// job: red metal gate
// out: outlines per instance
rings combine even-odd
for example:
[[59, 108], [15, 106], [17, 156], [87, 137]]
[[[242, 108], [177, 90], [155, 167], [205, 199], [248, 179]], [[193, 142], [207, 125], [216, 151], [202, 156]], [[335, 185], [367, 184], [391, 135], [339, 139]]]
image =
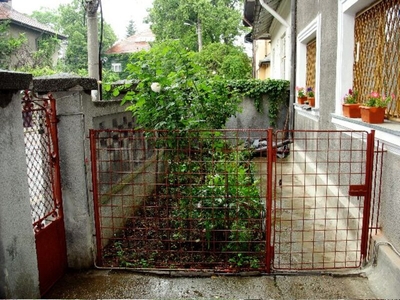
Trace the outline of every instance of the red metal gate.
[[25, 141], [27, 167], [32, 223], [35, 236], [39, 275], [40, 291], [42, 295], [63, 275], [67, 267], [66, 245], [61, 192], [58, 142], [56, 108], [55, 100], [51, 94], [43, 98], [37, 98], [30, 92], [26, 90], [23, 100], [23, 107], [22, 111]]
[[370, 201], [375, 179], [379, 177], [379, 166], [374, 165], [374, 133], [355, 131], [291, 131], [255, 130], [223, 130], [180, 132], [164, 131], [108, 130], [91, 130], [90, 135], [97, 246], [97, 265], [104, 267], [117, 268], [185, 270], [206, 269], [228, 272], [255, 270], [262, 272], [358, 268], [367, 257], [368, 242], [373, 218], [377, 220], [379, 206]]
[[273, 162], [273, 176], [268, 180], [274, 188], [271, 192], [271, 238], [268, 259], [273, 270], [327, 270], [351, 268], [359, 268], [368, 258], [368, 242], [373, 229], [377, 229], [379, 212], [379, 193], [375, 193], [376, 187], [380, 186], [380, 178], [382, 170], [383, 145], [378, 144], [375, 151], [374, 138], [374, 130], [370, 133], [359, 131], [294, 131], [290, 132], [276, 132], [275, 143], [285, 139], [290, 135], [292, 141], [291, 148], [291, 155], [284, 159], [275, 160], [271, 148], [269, 160]]

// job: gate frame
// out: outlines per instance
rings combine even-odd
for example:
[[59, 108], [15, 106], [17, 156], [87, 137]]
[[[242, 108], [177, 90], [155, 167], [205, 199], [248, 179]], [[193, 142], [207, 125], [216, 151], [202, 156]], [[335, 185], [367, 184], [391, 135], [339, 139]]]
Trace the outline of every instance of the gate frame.
[[[49, 93], [46, 98], [40, 98], [35, 95], [31, 91], [25, 90], [22, 98], [24, 127], [29, 126], [29, 113], [33, 111], [33, 105], [35, 104], [41, 108], [45, 115], [45, 125], [48, 131], [49, 144], [44, 159], [48, 159], [50, 168], [51, 187], [53, 199], [53, 207], [52, 211], [43, 216], [32, 224], [35, 237], [36, 251], [39, 276], [39, 284], [40, 294], [43, 296], [65, 273], [68, 265], [67, 258], [66, 240], [63, 208], [61, 186], [60, 164], [57, 125], [58, 121], [56, 111], [56, 99]], [[44, 226], [42, 222], [49, 217], [55, 218], [50, 223]], [[38, 103], [40, 100], [44, 104]]]
[[[363, 132], [366, 136], [366, 144], [364, 152], [365, 154], [365, 161], [363, 160], [362, 164], [365, 168], [364, 183], [360, 185], [349, 185], [349, 192], [347, 196], [360, 196], [364, 197], [362, 210], [362, 220], [359, 218], [360, 226], [360, 237], [358, 240], [360, 243], [360, 247], [357, 251], [360, 255], [360, 263], [365, 263], [368, 258], [368, 245], [370, 236], [370, 222], [372, 198], [374, 161], [375, 149], [375, 130], [369, 131], [371, 132], [354, 130], [280, 130], [289, 134], [297, 132], [314, 133], [322, 132], [326, 133], [330, 132], [347, 133], [358, 133]], [[275, 198], [274, 192], [276, 189], [278, 182], [274, 183], [273, 179], [275, 175], [274, 167], [277, 160], [277, 143], [275, 140], [275, 131], [273, 128], [265, 129], [268, 141], [266, 149], [267, 162], [266, 201], [266, 214], [265, 241], [266, 245], [265, 252], [265, 273], [279, 273], [281, 269], [275, 269], [273, 263], [275, 255], [275, 245], [272, 239], [275, 229], [272, 223], [272, 216]], [[101, 231], [100, 221], [99, 204], [96, 200], [98, 193], [96, 181], [97, 175], [96, 139], [95, 134], [103, 130], [90, 130], [91, 169], [92, 173], [92, 191], [94, 195], [94, 207], [96, 238], [96, 262], [102, 261], [102, 246], [99, 238]], [[346, 266], [341, 269], [355, 269], [354, 265], [350, 267]], [[292, 271], [302, 271], [302, 269], [293, 268]], [[317, 271], [315, 268], [307, 271]], [[332, 268], [327, 267], [326, 270], [332, 270]]]

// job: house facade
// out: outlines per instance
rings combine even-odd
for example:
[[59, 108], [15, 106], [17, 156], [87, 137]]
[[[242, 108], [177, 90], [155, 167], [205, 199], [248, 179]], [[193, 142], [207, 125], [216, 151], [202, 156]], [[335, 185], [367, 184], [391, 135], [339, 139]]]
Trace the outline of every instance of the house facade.
[[[8, 66], [12, 69], [20, 67], [27, 63], [30, 58], [26, 53], [32, 53], [38, 50], [40, 40], [51, 37], [55, 37], [61, 40], [66, 40], [67, 37], [59, 34], [47, 25], [43, 24], [32, 18], [13, 9], [12, 6], [12, 1], [8, 1], [4, 2], [0, 2], [0, 22], [9, 22], [9, 34], [11, 37], [18, 38], [22, 33], [26, 39], [26, 45], [24, 45], [24, 53], [19, 53], [12, 56]], [[53, 53], [52, 60], [55, 65], [59, 55], [59, 48]]]
[[[244, 25], [252, 28], [251, 39], [253, 46], [253, 59], [254, 77], [260, 79], [290, 79], [291, 53], [291, 23], [290, 0], [276, 0], [269, 3], [257, 1], [245, 1]], [[275, 14], [271, 15], [271, 10]]]
[[[400, 0], [349, 0], [327, 1], [304, 0], [291, 2], [288, 19], [292, 21], [292, 28], [295, 38], [291, 40], [292, 58], [291, 65], [291, 91], [293, 110], [293, 126], [295, 130], [356, 130], [375, 133], [376, 142], [384, 145], [385, 156], [382, 166], [381, 188], [379, 192], [380, 209], [378, 233], [372, 237], [376, 252], [379, 257], [368, 278], [380, 278], [374, 289], [379, 297], [390, 298], [400, 298], [398, 286], [400, 279], [400, 217], [400, 188], [397, 182], [400, 174], [400, 75], [399, 71], [400, 41], [399, 29], [400, 25]], [[378, 124], [367, 123], [358, 118], [344, 117], [342, 110], [343, 99], [350, 89], [357, 90], [359, 102], [365, 103], [372, 91], [392, 97], [386, 109], [384, 123]], [[282, 63], [282, 56], [273, 53], [283, 33], [289, 34], [287, 29], [281, 23], [274, 21], [276, 26], [268, 28], [266, 19], [261, 11], [263, 0], [246, 0], [253, 3], [255, 13], [252, 23], [254, 41], [268, 33], [272, 43], [271, 68], [271, 77], [278, 76], [279, 70], [278, 65]], [[313, 107], [296, 103], [296, 87], [313, 88], [315, 95], [315, 103]], [[277, 10], [285, 5], [283, 0]], [[277, 1], [268, 1], [272, 5]]]
[[150, 29], [146, 29], [125, 39], [114, 44], [111, 48], [106, 51], [106, 54], [111, 57], [111, 70], [114, 72], [121, 72], [125, 69], [126, 65], [126, 61], [125, 61], [118, 55], [129, 54], [137, 52], [144, 50], [149, 50], [151, 46], [150, 43], [155, 41], [155, 37], [153, 33], [152, 33]]

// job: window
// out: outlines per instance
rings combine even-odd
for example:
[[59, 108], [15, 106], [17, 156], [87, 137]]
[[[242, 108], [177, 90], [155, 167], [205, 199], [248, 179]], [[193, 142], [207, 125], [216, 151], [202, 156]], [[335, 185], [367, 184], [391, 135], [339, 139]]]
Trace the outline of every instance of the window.
[[[397, 102], [388, 109], [390, 118], [400, 118], [392, 112], [398, 111], [400, 103], [399, 96], [400, 92], [399, 61], [399, 6], [400, 0], [385, 0], [381, 1], [371, 0], [338, 0], [338, 41], [337, 64], [336, 93], [335, 109], [336, 114], [332, 115], [332, 122], [339, 129], [369, 130], [373, 128], [377, 139], [384, 141], [386, 148], [390, 151], [400, 155], [400, 122], [392, 122], [375, 125], [366, 124], [360, 121], [338, 117], [342, 114], [342, 105], [343, 97], [354, 84], [362, 89], [364, 85], [368, 86], [362, 94], [370, 92], [368, 88], [383, 89], [379, 91], [388, 93], [389, 89], [383, 90], [390, 86], [395, 86]], [[373, 34], [367, 38], [358, 32], [360, 23], [366, 16], [369, 21], [369, 29]], [[378, 74], [378, 78], [373, 78], [375, 70], [369, 69], [369, 74], [364, 63], [368, 63], [370, 67], [381, 65], [381, 74]], [[368, 57], [364, 57], [362, 52], [369, 49], [370, 53], [366, 55], [375, 55]], [[376, 53], [371, 45], [379, 40], [381, 42], [375, 45]], [[373, 35], [378, 34], [380, 38], [376, 39]], [[373, 20], [374, 16], [378, 20]], [[370, 26], [379, 26], [374, 28]], [[378, 16], [380, 11], [381, 17]], [[388, 63], [389, 59], [393, 60]]]
[[112, 63], [112, 71], [115, 72], [122, 72], [122, 68], [121, 63]]
[[315, 107], [319, 108], [319, 85], [320, 63], [320, 49], [319, 44], [321, 40], [320, 36], [321, 34], [321, 27], [320, 14], [319, 16], [311, 22], [305, 29], [300, 32], [297, 38], [297, 60], [296, 81], [296, 85], [307, 88], [308, 87], [313, 87], [315, 94]]
[[361, 102], [365, 101], [368, 95], [371, 91], [375, 91], [389, 95], [393, 94], [397, 95], [397, 102], [395, 99], [388, 107], [387, 113], [390, 118], [395, 119], [400, 122], [400, 75], [399, 71], [400, 67], [399, 59], [400, 55], [400, 0], [387, 0], [379, 2], [360, 12], [356, 15], [355, 22], [355, 48], [354, 75], [353, 86], [359, 93]]

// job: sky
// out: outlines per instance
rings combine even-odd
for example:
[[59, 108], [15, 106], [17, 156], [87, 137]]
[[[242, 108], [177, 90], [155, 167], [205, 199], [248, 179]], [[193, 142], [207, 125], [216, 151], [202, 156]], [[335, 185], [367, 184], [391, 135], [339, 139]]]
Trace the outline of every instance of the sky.
[[[152, 0], [102, 0], [103, 14], [105, 21], [110, 24], [119, 39], [125, 38], [126, 32], [126, 28], [130, 20], [134, 20], [138, 32], [149, 27], [148, 24], [144, 24], [143, 20], [147, 15], [146, 9], [152, 7]], [[71, 2], [73, 0], [12, 0], [12, 4], [14, 9], [22, 13], [29, 14], [36, 10], [40, 10], [41, 7], [46, 8], [55, 9], [61, 4], [66, 4]]]

